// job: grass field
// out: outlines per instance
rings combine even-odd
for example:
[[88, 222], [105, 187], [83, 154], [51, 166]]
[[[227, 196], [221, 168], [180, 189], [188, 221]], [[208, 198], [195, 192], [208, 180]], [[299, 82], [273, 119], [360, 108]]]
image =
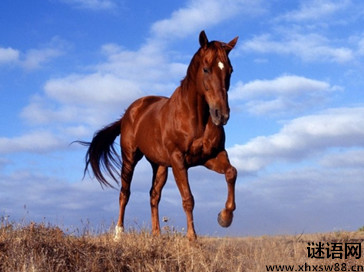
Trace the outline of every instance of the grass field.
[[[190, 242], [180, 233], [169, 232], [158, 237], [151, 236], [148, 231], [130, 231], [123, 234], [123, 239], [119, 242], [114, 242], [112, 233], [94, 234], [87, 231], [77, 235], [66, 234], [58, 227], [45, 224], [38, 224], [32, 223], [21, 226], [13, 223], [2, 222], [0, 226], [0, 271], [172, 271], [194, 271], [198, 272], [207, 271], [279, 271], [364, 271], [364, 258], [363, 254], [364, 240], [364, 232], [340, 232], [320, 234], [304, 234], [292, 236], [270, 236], [233, 238], [199, 237], [197, 242]], [[316, 258], [308, 257], [309, 253], [313, 254]], [[345, 260], [345, 253], [349, 254]]]

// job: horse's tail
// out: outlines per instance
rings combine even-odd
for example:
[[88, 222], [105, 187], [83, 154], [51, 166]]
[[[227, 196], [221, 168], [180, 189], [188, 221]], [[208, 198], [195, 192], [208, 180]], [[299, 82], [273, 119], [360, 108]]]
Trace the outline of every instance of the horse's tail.
[[91, 142], [76, 141], [82, 145], [89, 146], [85, 158], [86, 166], [85, 164], [84, 175], [85, 175], [88, 169], [89, 164], [96, 178], [100, 183], [102, 185], [113, 187], [107, 180], [103, 174], [103, 171], [106, 171], [112, 179], [114, 179], [117, 184], [119, 184], [120, 172], [121, 162], [120, 155], [116, 151], [114, 147], [114, 142], [116, 138], [122, 132], [120, 131], [121, 119], [96, 132]]

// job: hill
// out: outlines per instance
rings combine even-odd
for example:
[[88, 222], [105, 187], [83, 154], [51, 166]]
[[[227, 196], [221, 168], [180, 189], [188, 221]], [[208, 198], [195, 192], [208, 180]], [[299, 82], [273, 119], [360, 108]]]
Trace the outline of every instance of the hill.
[[110, 233], [102, 234], [91, 234], [87, 232], [81, 235], [66, 234], [59, 227], [43, 224], [32, 223], [19, 227], [14, 224], [1, 223], [0, 228], [0, 271], [132, 271], [225, 271], [364, 271], [364, 259], [363, 255], [364, 237], [364, 232], [340, 232], [320, 234], [306, 234], [291, 236], [273, 236], [230, 238], [206, 237], [199, 237], [197, 242], [192, 243], [180, 233], [169, 232], [158, 237], [151, 236], [148, 231], [131, 231], [124, 234], [121, 242], [114, 242]]

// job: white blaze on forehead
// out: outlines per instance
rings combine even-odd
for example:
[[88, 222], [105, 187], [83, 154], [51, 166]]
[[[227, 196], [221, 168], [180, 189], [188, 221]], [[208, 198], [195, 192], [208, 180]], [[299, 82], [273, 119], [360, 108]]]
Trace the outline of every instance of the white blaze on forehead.
[[218, 66], [222, 71], [224, 67], [224, 65], [220, 60], [218, 63]]

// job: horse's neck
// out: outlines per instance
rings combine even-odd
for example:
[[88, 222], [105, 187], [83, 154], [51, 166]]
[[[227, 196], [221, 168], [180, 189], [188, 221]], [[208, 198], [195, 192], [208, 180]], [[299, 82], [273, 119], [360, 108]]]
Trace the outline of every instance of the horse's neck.
[[196, 124], [195, 125], [205, 126], [207, 124], [209, 113], [209, 108], [207, 103], [204, 97], [199, 94], [194, 85], [190, 85], [184, 88], [180, 87], [180, 99], [181, 99], [180, 103], [182, 104], [182, 108], [185, 112], [186, 116], [191, 120], [195, 120]]
[[204, 97], [200, 96], [197, 96], [195, 99], [197, 100], [197, 104], [196, 113], [199, 119], [199, 124], [205, 126], [207, 123], [209, 115], [209, 108], [207, 103]]

